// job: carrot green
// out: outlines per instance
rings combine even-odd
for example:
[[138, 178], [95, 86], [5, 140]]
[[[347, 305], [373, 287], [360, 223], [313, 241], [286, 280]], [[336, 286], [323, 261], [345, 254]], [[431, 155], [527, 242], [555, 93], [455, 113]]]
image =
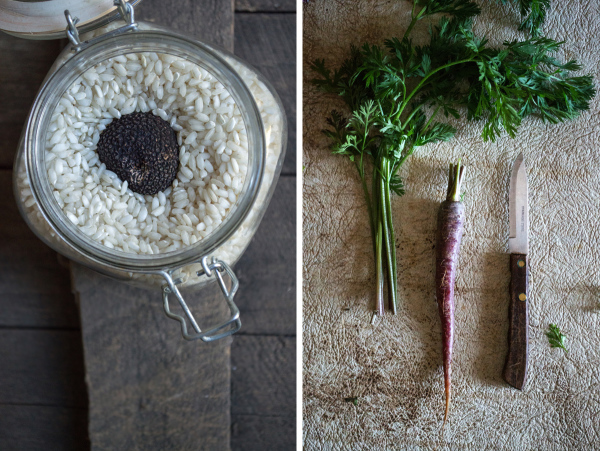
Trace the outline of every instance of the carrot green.
[[559, 327], [554, 324], [549, 324], [549, 330], [545, 333], [547, 337], [552, 348], [562, 348], [567, 354], [568, 352], [565, 346], [565, 340], [566, 336], [562, 334]]
[[[499, 48], [491, 47], [486, 38], [476, 36], [472, 29], [472, 19], [480, 13], [480, 6], [468, 0], [413, 0], [410, 22], [401, 37], [393, 37], [385, 41], [383, 46], [366, 43], [360, 48], [351, 47], [349, 57], [336, 69], [329, 68], [323, 59], [314, 61], [311, 66], [317, 77], [311, 82], [324, 92], [340, 96], [340, 111], [332, 111], [327, 119], [328, 129], [324, 131], [331, 140], [333, 152], [349, 157], [358, 171], [369, 215], [377, 282], [377, 312], [383, 314], [387, 287], [387, 298], [395, 314], [397, 303], [397, 277], [394, 225], [392, 214], [392, 194], [403, 196], [405, 188], [399, 172], [406, 161], [419, 148], [432, 143], [451, 140], [457, 130], [444, 120], [451, 116], [481, 122], [483, 140], [493, 141], [504, 133], [514, 138], [524, 117], [534, 115], [546, 122], [555, 123], [575, 118], [582, 111], [587, 110], [595, 91], [591, 75], [574, 76], [573, 72], [582, 69], [574, 60], [561, 62], [554, 55], [563, 43], [538, 35], [547, 7], [547, 0], [500, 0], [502, 4], [514, 1], [525, 7], [520, 9], [531, 16], [530, 25], [522, 25], [535, 36], [521, 41], [506, 42]], [[425, 18], [431, 23], [429, 44], [419, 47], [410, 39], [414, 26]], [[437, 21], [431, 16], [441, 16]]]

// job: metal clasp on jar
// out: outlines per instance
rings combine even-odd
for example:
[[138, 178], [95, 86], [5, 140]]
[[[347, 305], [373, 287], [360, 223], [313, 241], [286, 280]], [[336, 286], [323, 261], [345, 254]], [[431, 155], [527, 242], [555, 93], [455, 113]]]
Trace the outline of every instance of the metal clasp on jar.
[[66, 35], [73, 45], [73, 49], [78, 52], [84, 48], [89, 46], [100, 40], [110, 37], [122, 34], [129, 31], [137, 30], [138, 25], [135, 21], [134, 16], [134, 9], [132, 5], [123, 0], [114, 0], [114, 5], [118, 8], [120, 17], [128, 24], [124, 26], [87, 41], [81, 43], [79, 36], [79, 32], [76, 26], [79, 21], [78, 17], [72, 17], [68, 9], [64, 11], [67, 22]]
[[[197, 272], [198, 276], [216, 277], [230, 310], [230, 318], [225, 322], [205, 332], [202, 331], [197, 322], [183, 298], [177, 286], [182, 281], [178, 280], [173, 280], [172, 275], [175, 270], [159, 272], [167, 282], [163, 287], [163, 293], [164, 309], [167, 316], [180, 322], [181, 323], [182, 335], [186, 340], [195, 340], [199, 339], [206, 342], [214, 341], [225, 337], [231, 335], [239, 330], [241, 326], [241, 321], [239, 318], [239, 310], [233, 300], [239, 286], [239, 282], [232, 269], [224, 262], [211, 257], [210, 264], [206, 256], [201, 259], [202, 270]], [[172, 312], [170, 308], [169, 299], [169, 294], [174, 294], [193, 328], [195, 333], [188, 333], [188, 328], [185, 318]], [[231, 280], [231, 288], [228, 289], [221, 273], [226, 272]]]

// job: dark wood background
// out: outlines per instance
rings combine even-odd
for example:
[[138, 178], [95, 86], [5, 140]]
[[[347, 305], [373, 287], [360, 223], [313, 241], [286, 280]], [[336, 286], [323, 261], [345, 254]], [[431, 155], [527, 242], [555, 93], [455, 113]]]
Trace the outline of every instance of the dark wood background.
[[[233, 450], [295, 449], [295, 330], [295, 273], [296, 107], [295, 94], [296, 16], [294, 0], [237, 0], [236, 4], [221, 0], [177, 1], [145, 0], [138, 8], [138, 18], [160, 23], [234, 50], [237, 55], [249, 61], [273, 83], [285, 103], [290, 129], [286, 160], [273, 200], [251, 245], [235, 269], [242, 285], [237, 298], [243, 321], [243, 328], [231, 342], [230, 377], [230, 411], [231, 425], [224, 425]], [[85, 380], [92, 358], [84, 363], [80, 314], [72, 290], [69, 266], [59, 264], [56, 254], [34, 237], [18, 214], [12, 192], [12, 164], [19, 135], [30, 105], [43, 78], [64, 43], [56, 41], [32, 42], [0, 34], [0, 202], [0, 388], [0, 450], [89, 449], [88, 429], [89, 405]], [[189, 414], [189, 428], [197, 425], [200, 414], [191, 410]], [[156, 308], [160, 309], [160, 298], [156, 292]], [[194, 449], [214, 449], [207, 445], [200, 445]], [[169, 325], [175, 333], [178, 326], [174, 322]], [[157, 320], [172, 321], [157, 314]], [[178, 340], [177, 332], [168, 339]]]

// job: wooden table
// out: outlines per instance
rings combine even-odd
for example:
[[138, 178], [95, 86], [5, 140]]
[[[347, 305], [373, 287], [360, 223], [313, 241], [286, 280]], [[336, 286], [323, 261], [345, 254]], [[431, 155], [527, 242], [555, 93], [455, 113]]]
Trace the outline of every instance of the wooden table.
[[[148, 396], [136, 406], [135, 419], [125, 416], [116, 431], [134, 436], [137, 447], [145, 440], [157, 449], [226, 449], [231, 437], [231, 449], [291, 449], [295, 448], [295, 36], [295, 2], [243, 1], [236, 3], [216, 1], [180, 1], [174, 14], [170, 2], [147, 0], [137, 10], [137, 18], [162, 24], [225, 47], [235, 47], [236, 54], [252, 63], [274, 83], [286, 106], [291, 134], [283, 171], [272, 202], [251, 245], [235, 269], [242, 287], [237, 298], [244, 325], [232, 342], [230, 361], [228, 341], [211, 348], [201, 343], [185, 343], [179, 338], [178, 325], [161, 314], [159, 293], [131, 291], [130, 287], [112, 281], [99, 284], [97, 275], [74, 268], [71, 282], [68, 268], [57, 264], [57, 255], [35, 238], [19, 216], [13, 199], [11, 183], [12, 162], [20, 131], [38, 86], [63, 44], [56, 41], [33, 42], [0, 35], [0, 176], [0, 201], [3, 211], [0, 230], [4, 238], [0, 243], [0, 310], [0, 449], [87, 449], [112, 440], [118, 440], [118, 434], [106, 434], [106, 427], [93, 420], [88, 438], [88, 414], [92, 420], [104, 409], [120, 404], [111, 393], [125, 397]], [[170, 371], [159, 372], [152, 386], [142, 387], [131, 366], [113, 370], [107, 365], [99, 367], [100, 357], [115, 358], [115, 350], [100, 339], [107, 336], [105, 328], [95, 326], [103, 311], [98, 306], [109, 288], [122, 301], [134, 292], [138, 295], [123, 307], [149, 306], [146, 316], [132, 313], [141, 323], [149, 318], [169, 332], [158, 340], [152, 329], [140, 333], [147, 346], [129, 335], [130, 345], [118, 351], [129, 358], [141, 359], [149, 349], [175, 354], [169, 365], [180, 370], [206, 352], [217, 357], [221, 379], [212, 378], [213, 390], [206, 391], [206, 379], [191, 386], [194, 397], [218, 394], [216, 400], [187, 403], [169, 402], [183, 420], [176, 426], [164, 421], [165, 429], [139, 432], [139, 425], [161, 424], [157, 413], [174, 411], [157, 406], [153, 393], [170, 389], [160, 378], [173, 379]], [[73, 281], [81, 299], [84, 343], [83, 348], [80, 314], [70, 288]], [[195, 433], [214, 428], [199, 446], [190, 445]], [[114, 309], [104, 317], [118, 319], [128, 316]], [[84, 376], [91, 383], [89, 406]], [[197, 380], [189, 375], [181, 375], [180, 381]], [[190, 441], [172, 439], [181, 433]], [[206, 376], [204, 366], [194, 374]]]

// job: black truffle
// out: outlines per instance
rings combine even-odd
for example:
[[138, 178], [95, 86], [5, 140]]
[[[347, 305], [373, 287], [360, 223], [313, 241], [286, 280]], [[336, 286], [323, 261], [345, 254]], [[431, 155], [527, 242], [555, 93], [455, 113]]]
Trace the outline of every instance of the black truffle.
[[170, 127], [169, 123], [151, 113], [134, 112], [112, 121], [100, 135], [97, 150], [100, 160], [123, 181], [127, 181], [130, 189], [135, 192], [144, 195], [153, 195], [169, 187], [177, 175], [179, 163], [179, 148], [175, 131]]

